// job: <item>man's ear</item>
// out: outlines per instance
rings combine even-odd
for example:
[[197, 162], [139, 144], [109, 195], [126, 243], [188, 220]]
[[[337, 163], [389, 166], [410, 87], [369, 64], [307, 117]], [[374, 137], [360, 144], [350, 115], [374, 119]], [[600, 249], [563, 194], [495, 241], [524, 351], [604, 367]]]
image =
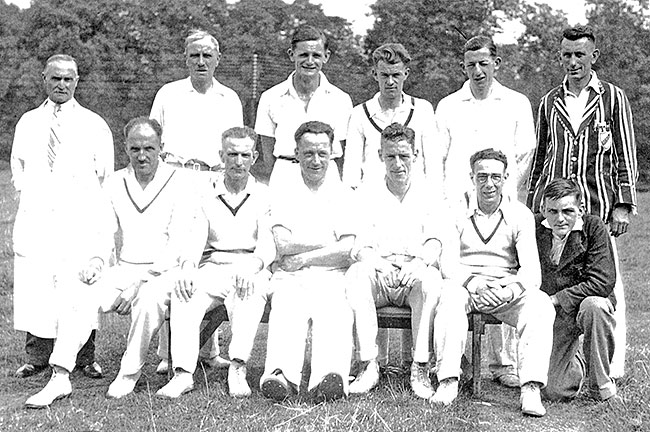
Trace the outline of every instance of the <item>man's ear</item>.
[[255, 163], [259, 156], [259, 152], [255, 150], [254, 149], [252, 156], [252, 161], [251, 165]]
[[469, 77], [469, 76], [466, 71], [464, 63], [464, 61], [459, 61], [459, 65], [462, 73], [464, 76]]
[[223, 150], [224, 149], [219, 149], [218, 153], [221, 161], [223, 162], [221, 163], [225, 163], [224, 156], [225, 156]]
[[292, 48], [288, 48], [287, 50], [287, 54], [293, 63], [293, 55], [294, 53]]
[[502, 61], [501, 57], [497, 56], [494, 60], [495, 67], [495, 71], [499, 71], [498, 70]]
[[328, 49], [327, 49], [323, 58], [323, 64], [326, 64], [329, 60], [331, 55], [331, 51]]
[[381, 162], [384, 162], [384, 159], [381, 147], [379, 150], [378, 148], [378, 155]]
[[596, 63], [600, 55], [600, 51], [597, 49], [595, 49], [592, 54], [592, 65]]

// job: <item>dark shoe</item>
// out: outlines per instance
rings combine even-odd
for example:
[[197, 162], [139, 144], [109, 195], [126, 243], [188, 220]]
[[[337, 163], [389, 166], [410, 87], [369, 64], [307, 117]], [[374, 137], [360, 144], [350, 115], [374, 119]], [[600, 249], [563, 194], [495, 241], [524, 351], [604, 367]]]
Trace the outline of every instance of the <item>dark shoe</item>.
[[292, 387], [280, 369], [277, 369], [269, 375], [261, 377], [260, 389], [265, 397], [281, 402], [288, 398], [292, 391]]
[[26, 378], [37, 374], [41, 372], [46, 369], [49, 365], [35, 365], [27, 363], [18, 369], [15, 373], [15, 377], [20, 378]]
[[309, 392], [315, 403], [323, 402], [342, 398], [346, 396], [343, 386], [343, 379], [338, 373], [331, 373], [326, 375], [320, 383]]
[[82, 368], [82, 372], [85, 376], [89, 378], [98, 379], [103, 377], [103, 372], [101, 366], [96, 362], [94, 362]]
[[513, 388], [517, 388], [521, 387], [519, 377], [515, 374], [507, 373], [509, 374], [500, 375], [493, 380], [501, 385], [506, 387]]

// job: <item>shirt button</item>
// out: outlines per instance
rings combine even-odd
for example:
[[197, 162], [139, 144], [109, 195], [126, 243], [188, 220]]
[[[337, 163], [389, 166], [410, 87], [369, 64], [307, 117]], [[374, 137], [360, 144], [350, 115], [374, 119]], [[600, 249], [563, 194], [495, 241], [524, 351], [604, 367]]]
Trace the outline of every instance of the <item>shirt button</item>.
[[576, 174], [571, 174], [570, 177], [571, 179], [575, 179], [577, 177]]
[[571, 161], [573, 162], [577, 161], [577, 157], [573, 156], [575, 157], [571, 157]]

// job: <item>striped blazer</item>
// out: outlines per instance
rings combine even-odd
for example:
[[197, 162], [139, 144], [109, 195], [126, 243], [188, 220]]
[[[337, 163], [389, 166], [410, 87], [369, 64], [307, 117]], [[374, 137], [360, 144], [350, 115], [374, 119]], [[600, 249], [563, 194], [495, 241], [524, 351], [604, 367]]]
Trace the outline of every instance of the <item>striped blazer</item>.
[[636, 214], [636, 183], [638, 175], [632, 115], [629, 102], [623, 90], [612, 84], [600, 80], [594, 75], [598, 90], [591, 88], [577, 135], [572, 128], [565, 102], [565, 85], [553, 89], [542, 98], [539, 107], [536, 129], [537, 143], [529, 178], [527, 205], [535, 212], [539, 212], [543, 190], [549, 182], [558, 177], [571, 178], [581, 187], [587, 213], [598, 216], [607, 223], [614, 207], [619, 204], [628, 204]]

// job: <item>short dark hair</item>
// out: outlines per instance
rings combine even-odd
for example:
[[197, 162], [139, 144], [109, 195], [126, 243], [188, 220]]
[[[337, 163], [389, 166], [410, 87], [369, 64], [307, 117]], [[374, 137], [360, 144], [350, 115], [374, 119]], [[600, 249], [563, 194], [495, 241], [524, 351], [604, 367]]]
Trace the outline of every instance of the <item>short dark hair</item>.
[[373, 64], [376, 66], [381, 60], [389, 64], [396, 64], [402, 62], [406, 67], [411, 63], [411, 56], [403, 45], [399, 43], [387, 43], [382, 45], [373, 51], [372, 56]]
[[498, 150], [492, 148], [488, 148], [479, 151], [473, 154], [470, 158], [470, 166], [473, 173], [474, 171], [474, 167], [476, 162], [484, 160], [496, 160], [502, 162], [504, 165], [504, 170], [507, 169], [508, 164], [506, 155], [502, 152]]
[[253, 129], [247, 126], [241, 127], [233, 127], [226, 130], [222, 133], [222, 143], [231, 138], [237, 139], [250, 138], [255, 144], [257, 141], [258, 135]]
[[475, 51], [479, 50], [483, 48], [488, 48], [491, 56], [493, 57], [497, 57], [497, 48], [494, 42], [490, 37], [482, 35], [478, 35], [471, 38], [466, 42], [464, 46], [463, 53], [470, 51]]
[[577, 26], [564, 29], [562, 34], [562, 38], [573, 41], [581, 39], [586, 38], [595, 43], [596, 39], [594, 32], [592, 28], [588, 26]]
[[43, 72], [45, 74], [51, 64], [58, 62], [69, 62], [74, 64], [75, 73], [78, 77], [78, 67], [77, 62], [75, 58], [69, 55], [65, 54], [54, 54], [46, 60]]
[[190, 44], [202, 39], [207, 38], [211, 41], [213, 45], [217, 52], [220, 52], [219, 42], [213, 35], [204, 30], [198, 29], [192, 29], [189, 33], [185, 40], [185, 49], [184, 51], [187, 55], [187, 49]]
[[323, 133], [327, 135], [331, 146], [334, 140], [334, 131], [330, 125], [320, 121], [309, 121], [300, 125], [296, 131], [294, 135], [295, 141], [297, 146], [303, 136], [308, 133], [319, 134]]
[[554, 200], [560, 199], [569, 196], [573, 196], [578, 204], [582, 203], [582, 192], [577, 183], [569, 179], [563, 178], [556, 178], [549, 183], [544, 189], [543, 194], [543, 200], [549, 199]]
[[294, 49], [299, 42], [308, 41], [316, 41], [320, 40], [323, 42], [324, 48], [327, 51], [329, 48], [329, 43], [327, 37], [324, 32], [313, 26], [309, 25], [300, 25], [294, 32], [292, 36], [291, 43], [291, 48]]
[[410, 145], [414, 154], [416, 152], [415, 145], [415, 134], [414, 130], [399, 123], [395, 122], [388, 126], [383, 130], [381, 134], [381, 138], [380, 143], [382, 149], [384, 142], [392, 142], [396, 143], [403, 140], [407, 141]]
[[158, 121], [145, 116], [139, 116], [130, 120], [126, 125], [123, 130], [125, 139], [128, 138], [129, 133], [137, 126], [146, 125], [150, 126], [154, 131], [159, 138], [162, 136], [162, 128]]

